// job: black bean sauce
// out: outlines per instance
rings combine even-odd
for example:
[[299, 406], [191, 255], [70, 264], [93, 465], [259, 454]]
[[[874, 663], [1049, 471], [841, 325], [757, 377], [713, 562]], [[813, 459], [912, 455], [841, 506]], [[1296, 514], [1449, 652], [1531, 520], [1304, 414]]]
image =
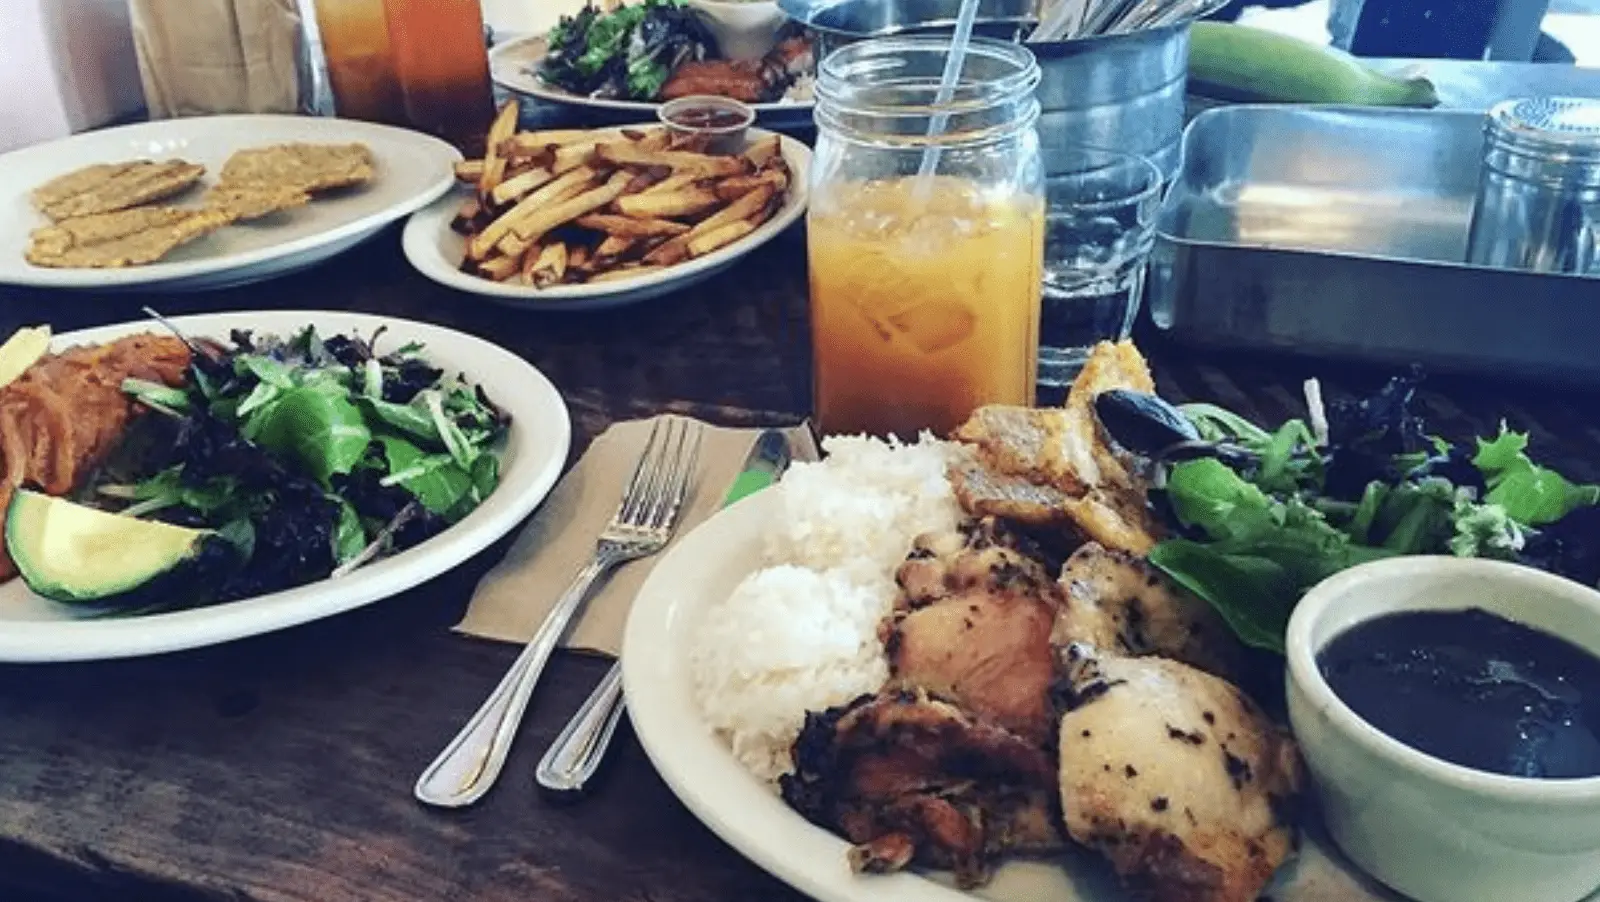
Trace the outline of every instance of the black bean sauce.
[[1560, 779], [1600, 776], [1600, 657], [1562, 639], [1477, 609], [1393, 614], [1367, 621], [1335, 637], [1317, 657], [1318, 667], [1334, 692], [1370, 725], [1409, 746], [1452, 763], [1484, 771], [1520, 777]]

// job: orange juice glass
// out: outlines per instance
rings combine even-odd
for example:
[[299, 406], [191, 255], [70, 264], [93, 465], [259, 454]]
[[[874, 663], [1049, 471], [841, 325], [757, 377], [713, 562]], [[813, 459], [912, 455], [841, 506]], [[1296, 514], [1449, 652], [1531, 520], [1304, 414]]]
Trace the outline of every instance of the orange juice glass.
[[1032, 405], [1036, 378], [1044, 228], [1043, 182], [1033, 92], [1039, 72], [1031, 54], [1021, 45], [973, 40], [955, 99], [941, 108], [934, 95], [950, 42], [933, 36], [860, 42], [833, 53], [823, 64], [818, 83], [818, 141], [808, 225], [815, 414], [823, 434], [864, 433], [913, 439], [924, 429], [945, 435], [985, 404]]

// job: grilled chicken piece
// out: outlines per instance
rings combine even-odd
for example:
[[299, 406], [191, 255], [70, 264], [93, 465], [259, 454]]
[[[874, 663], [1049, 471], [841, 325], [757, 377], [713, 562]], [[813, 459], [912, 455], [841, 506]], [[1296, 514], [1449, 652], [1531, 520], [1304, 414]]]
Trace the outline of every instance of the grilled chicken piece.
[[1059, 583], [1066, 602], [1057, 618], [1053, 641], [1058, 647], [1080, 642], [1107, 654], [1132, 657], [1153, 655], [1176, 660], [1225, 678], [1236, 676], [1244, 649], [1212, 605], [1179, 586], [1144, 559], [1090, 542], [1073, 553], [1063, 568]]
[[1064, 847], [1056, 801], [1056, 768], [1046, 751], [1000, 728], [978, 721], [954, 705], [914, 690], [886, 690], [825, 712], [810, 713], [795, 745], [796, 771], [780, 780], [783, 799], [811, 822], [841, 834], [856, 846], [849, 858], [856, 871], [890, 872], [915, 862], [954, 871], [958, 884], [970, 888], [987, 880], [994, 858], [1006, 854], [1041, 854]]
[[1295, 846], [1295, 827], [1290, 821], [1302, 779], [1297, 749], [1292, 739], [1272, 723], [1248, 697], [1230, 683], [1181, 663], [1155, 658], [1100, 657], [1082, 645], [1064, 649], [1068, 710], [1060, 724], [1060, 791], [1066, 829], [1073, 839], [1106, 855], [1129, 888], [1150, 902], [1254, 902]]
[[1085, 539], [1142, 556], [1156, 543], [1158, 528], [1145, 502], [1146, 484], [1130, 457], [1114, 449], [1100, 431], [1093, 407], [1095, 396], [1114, 387], [1151, 392], [1155, 389], [1146, 364], [1130, 342], [1102, 343], [1095, 348], [1061, 409], [1042, 409], [990, 406], [979, 409], [952, 436], [975, 449], [970, 461], [953, 467], [952, 476], [959, 497], [971, 514], [1015, 516], [1033, 526], [1068, 524]]
[[1021, 540], [1003, 530], [995, 520], [969, 524], [960, 532], [921, 536], [896, 576], [902, 592], [893, 612], [879, 628], [890, 663], [891, 684], [918, 688], [952, 701], [980, 720], [1007, 729], [1039, 747], [1047, 746], [1055, 731], [1055, 716], [1048, 696], [1056, 665], [1050, 636], [1059, 606], [1059, 590], [1038, 561], [1019, 550]]

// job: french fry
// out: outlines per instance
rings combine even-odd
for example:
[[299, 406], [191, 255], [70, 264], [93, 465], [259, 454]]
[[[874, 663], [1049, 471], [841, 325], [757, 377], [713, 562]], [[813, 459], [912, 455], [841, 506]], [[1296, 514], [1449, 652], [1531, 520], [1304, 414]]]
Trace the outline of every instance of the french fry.
[[721, 202], [714, 192], [703, 188], [691, 187], [669, 193], [647, 193], [617, 198], [616, 207], [621, 214], [634, 217], [655, 219], [694, 215], [711, 209]]
[[652, 265], [639, 265], [626, 267], [596, 274], [589, 277], [586, 282], [590, 284], [610, 282], [634, 278], [640, 275], [660, 270], [665, 267]]
[[520, 258], [530, 250], [535, 244], [534, 240], [524, 239], [514, 232], [507, 235], [496, 245], [496, 249], [503, 255]]
[[624, 195], [640, 193], [662, 181], [670, 175], [670, 170], [665, 167], [653, 167], [635, 172], [632, 179], [624, 191]]
[[516, 107], [508, 102], [492, 121], [484, 158], [455, 163], [455, 178], [476, 188], [449, 224], [468, 240], [461, 271], [494, 281], [512, 280], [539, 290], [557, 284], [602, 283], [632, 279], [709, 254], [744, 239], [784, 207], [794, 180], [775, 135], [758, 139], [742, 153], [712, 153], [706, 136], [680, 134], [664, 127], [516, 132]]
[[765, 170], [753, 176], [734, 177], [717, 182], [712, 188], [723, 201], [732, 201], [764, 186], [769, 186], [776, 191], [786, 190], [788, 183], [788, 177], [786, 173], [775, 170]]
[[669, 239], [650, 251], [641, 259], [645, 265], [670, 266], [680, 263], [689, 258], [689, 237], [687, 233]]
[[781, 140], [778, 135], [774, 134], [760, 139], [745, 150], [744, 157], [754, 166], [759, 168], [775, 158], [781, 160]]
[[555, 173], [546, 168], [531, 168], [507, 179], [494, 187], [490, 193], [490, 198], [496, 205], [504, 205], [514, 202], [533, 190], [555, 179]]
[[594, 251], [594, 259], [614, 259], [622, 256], [635, 246], [636, 240], [629, 237], [618, 235], [608, 235]]
[[523, 219], [533, 215], [542, 208], [565, 201], [587, 187], [596, 173], [584, 167], [569, 172], [527, 195], [509, 210], [503, 213], [489, 224], [468, 243], [467, 254], [470, 259], [479, 260], [487, 258], [494, 247]]
[[560, 174], [582, 166], [588, 162], [598, 144], [592, 143], [567, 144], [556, 149], [549, 165], [552, 172]]
[[560, 241], [543, 246], [536, 254], [530, 252], [526, 257], [523, 272], [523, 281], [536, 287], [541, 288], [561, 282], [565, 278], [568, 261], [568, 253], [566, 245]]
[[520, 108], [518, 101], [513, 97], [499, 111], [492, 123], [486, 137], [486, 151], [483, 168], [478, 184], [479, 197], [487, 198], [504, 177], [507, 164], [506, 158], [499, 153], [499, 146], [513, 134], [517, 125]]
[[635, 218], [627, 216], [603, 214], [590, 214], [574, 220], [579, 226], [612, 235], [624, 236], [633, 239], [676, 236], [690, 231], [691, 226], [666, 219]]
[[664, 165], [672, 167], [676, 171], [690, 171], [699, 173], [701, 177], [726, 177], [744, 174], [754, 169], [749, 161], [741, 157], [719, 156], [681, 151], [652, 151], [640, 148], [632, 142], [620, 141], [616, 142], [603, 142], [595, 145], [594, 154], [600, 160], [619, 166], [641, 166]]
[[494, 281], [504, 281], [508, 279], [519, 271], [520, 260], [516, 257], [506, 256], [498, 256], [480, 262], [477, 267], [479, 273]]
[[462, 234], [468, 234], [472, 229], [473, 225], [483, 211], [482, 204], [476, 196], [472, 196], [465, 199], [462, 203], [451, 223], [452, 230]]
[[689, 233], [691, 240], [712, 232], [730, 223], [750, 218], [764, 208], [775, 192], [772, 187], [763, 185], [735, 200], [730, 204], [695, 225]]
[[749, 220], [741, 220], [724, 225], [699, 236], [687, 235], [687, 248], [690, 256], [697, 257], [706, 255], [750, 234], [757, 226]]
[[552, 229], [580, 216], [603, 207], [617, 199], [631, 177], [627, 172], [616, 172], [600, 187], [590, 189], [581, 194], [551, 206], [539, 209], [511, 226], [512, 233], [527, 239], [535, 239]]
[[516, 133], [507, 139], [512, 148], [530, 151], [541, 151], [549, 147], [578, 143], [594, 143], [595, 135], [591, 130], [573, 129], [571, 130], [542, 130]]
[[644, 194], [659, 194], [673, 192], [696, 184], [699, 178], [697, 174], [692, 172], [686, 172], [670, 176], [639, 193]]

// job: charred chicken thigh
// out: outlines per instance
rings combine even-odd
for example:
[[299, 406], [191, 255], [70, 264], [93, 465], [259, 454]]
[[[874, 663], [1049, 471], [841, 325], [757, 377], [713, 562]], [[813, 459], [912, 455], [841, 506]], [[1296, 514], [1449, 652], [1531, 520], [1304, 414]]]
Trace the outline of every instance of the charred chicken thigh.
[[1059, 743], [1061, 804], [1066, 828], [1073, 839], [1106, 855], [1131, 891], [1152, 902], [1253, 902], [1294, 848], [1295, 828], [1289, 817], [1302, 780], [1296, 744], [1243, 693], [1226, 681], [1182, 663], [1154, 657], [1130, 658], [1098, 654], [1085, 646], [1071, 645], [1062, 650], [1068, 712], [1061, 718]]

